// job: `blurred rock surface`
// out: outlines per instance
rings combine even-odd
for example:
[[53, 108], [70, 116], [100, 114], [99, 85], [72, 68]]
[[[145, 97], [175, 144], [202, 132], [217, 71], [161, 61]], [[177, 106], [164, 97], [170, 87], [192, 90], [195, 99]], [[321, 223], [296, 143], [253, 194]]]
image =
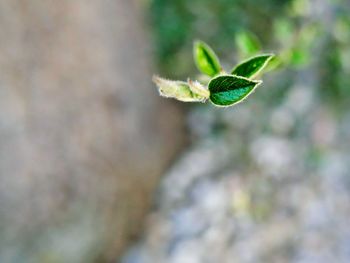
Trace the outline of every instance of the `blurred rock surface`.
[[0, 259], [1, 263], [74, 262], [108, 262], [119, 254], [125, 246], [139, 231], [143, 216], [148, 209], [150, 196], [162, 171], [179, 148], [182, 140], [181, 112], [167, 101], [159, 99], [150, 82], [151, 73], [147, 42], [142, 22], [134, 1], [115, 0], [90, 1], [80, 0], [40, 1], [0, 0]]
[[[148, 218], [148, 225], [141, 240], [134, 245], [123, 258], [123, 263], [255, 263], [260, 262], [319, 263], [334, 262], [345, 263], [350, 262], [350, 201], [350, 157], [349, 153], [350, 145], [349, 134], [344, 125], [349, 119], [349, 112], [337, 120], [324, 105], [316, 103], [315, 95], [311, 97], [307, 121], [303, 112], [295, 113], [293, 122], [280, 122], [283, 131], [293, 130], [292, 134], [282, 134], [272, 126], [266, 127], [265, 116], [273, 116], [274, 111], [287, 110], [288, 95], [285, 100], [273, 107], [269, 105], [260, 110], [256, 100], [250, 100], [234, 108], [223, 110], [196, 108], [189, 118], [192, 133], [196, 137], [196, 141], [186, 154], [181, 157], [166, 174], [156, 197], [156, 207]], [[345, 137], [336, 136], [332, 133], [347, 133]], [[233, 120], [239, 120], [250, 125], [243, 126]], [[291, 87], [288, 93], [294, 93], [298, 87]], [[326, 136], [326, 140], [319, 140], [319, 134]], [[209, 131], [211, 126], [211, 132], [202, 134], [202, 130]], [[217, 132], [217, 125], [224, 128]], [[217, 124], [213, 125], [212, 119], [216, 119]], [[258, 117], [248, 120], [254, 114]], [[315, 132], [315, 126], [322, 127]]]

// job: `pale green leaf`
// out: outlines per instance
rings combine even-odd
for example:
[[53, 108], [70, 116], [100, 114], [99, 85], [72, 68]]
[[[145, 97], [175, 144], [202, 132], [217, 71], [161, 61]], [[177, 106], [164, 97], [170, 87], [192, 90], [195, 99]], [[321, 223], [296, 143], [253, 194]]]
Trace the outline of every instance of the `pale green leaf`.
[[193, 49], [194, 56], [194, 60], [197, 67], [202, 73], [208, 75], [212, 77], [220, 73], [221, 72], [221, 68], [219, 60], [214, 51], [205, 43], [201, 41], [195, 41], [194, 44], [194, 51]]
[[306, 65], [310, 62], [311, 58], [309, 53], [307, 49], [305, 49], [296, 47], [290, 50], [289, 59], [290, 64], [296, 67], [301, 67]]
[[210, 96], [209, 90], [200, 83], [197, 81], [193, 81], [189, 79], [188, 80], [188, 84], [191, 91], [196, 94], [200, 96], [205, 98], [209, 98], [209, 94]]
[[252, 32], [246, 31], [242, 31], [236, 34], [235, 40], [237, 48], [240, 54], [245, 56], [247, 55], [251, 55], [255, 54], [261, 49], [260, 44], [258, 39]]
[[177, 99], [177, 100], [185, 102], [204, 102], [206, 99], [206, 97], [197, 94], [192, 91], [189, 84], [185, 82], [181, 81], [176, 81], [164, 79], [157, 76], [153, 76], [152, 80], [158, 87], [159, 94], [164, 97]]

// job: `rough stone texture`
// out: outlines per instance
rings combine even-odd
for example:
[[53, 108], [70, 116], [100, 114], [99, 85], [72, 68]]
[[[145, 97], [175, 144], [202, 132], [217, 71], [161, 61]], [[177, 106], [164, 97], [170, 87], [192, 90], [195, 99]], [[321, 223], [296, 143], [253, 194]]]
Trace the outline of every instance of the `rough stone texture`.
[[160, 100], [151, 85], [147, 43], [138, 11], [133, 1], [39, 0], [24, 1], [16, 0], [0, 0], [0, 259], [1, 263], [20, 262], [107, 262], [116, 257], [131, 238], [138, 232], [152, 192], [162, 171], [182, 143], [181, 112], [167, 101]]
[[[189, 150], [178, 160], [164, 177], [157, 198], [156, 209], [148, 216], [148, 224], [141, 239], [124, 256], [122, 263], [258, 263], [262, 262], [281, 263], [321, 263], [334, 262], [345, 263], [350, 262], [350, 153], [350, 115], [348, 111], [337, 118], [327, 105], [319, 102], [312, 86], [303, 86], [294, 84], [281, 102], [274, 106], [259, 99], [259, 94], [268, 93], [267, 88], [258, 90], [254, 97], [235, 108], [223, 109], [198, 108], [189, 115], [190, 131], [197, 140]], [[265, 78], [265, 86], [274, 87], [272, 79]]]

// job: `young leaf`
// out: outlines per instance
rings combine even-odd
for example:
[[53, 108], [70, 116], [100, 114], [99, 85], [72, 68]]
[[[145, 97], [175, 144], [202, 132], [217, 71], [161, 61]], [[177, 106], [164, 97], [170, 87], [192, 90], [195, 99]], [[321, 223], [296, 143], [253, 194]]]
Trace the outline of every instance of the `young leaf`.
[[220, 63], [219, 60], [213, 50], [205, 43], [201, 41], [195, 41], [194, 44], [194, 51], [193, 49], [195, 63], [198, 69], [203, 73], [212, 77], [220, 73], [221, 69]]
[[212, 103], [218, 106], [231, 106], [244, 100], [248, 95], [252, 93], [257, 86], [263, 82], [261, 81], [253, 81], [243, 77], [231, 75], [222, 75], [212, 79], [209, 84], [210, 98]]
[[238, 51], [241, 55], [252, 55], [256, 53], [261, 49], [259, 41], [257, 37], [252, 32], [248, 31], [241, 31], [236, 35], [235, 40]]
[[259, 55], [251, 58], [241, 63], [234, 68], [231, 72], [231, 74], [240, 76], [248, 78], [251, 78], [258, 74], [268, 63], [274, 56], [273, 54], [262, 54], [264, 55]]
[[185, 82], [181, 81], [174, 81], [161, 78], [157, 76], [153, 76], [152, 80], [158, 87], [159, 94], [164, 97], [170, 98], [174, 98], [180, 101], [187, 102], [204, 102], [207, 98], [203, 96], [201, 96], [193, 92], [190, 88], [189, 84]]
[[190, 90], [194, 93], [207, 99], [209, 96], [210, 95], [209, 90], [200, 83], [197, 81], [193, 81], [189, 79], [188, 78], [188, 83]]

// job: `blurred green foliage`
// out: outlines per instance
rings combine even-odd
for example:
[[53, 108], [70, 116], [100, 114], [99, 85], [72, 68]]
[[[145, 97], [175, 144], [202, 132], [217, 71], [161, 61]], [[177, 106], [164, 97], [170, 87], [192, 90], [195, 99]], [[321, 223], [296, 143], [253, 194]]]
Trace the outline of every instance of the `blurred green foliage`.
[[318, 8], [310, 0], [208, 0], [176, 0], [172, 1], [164, 0], [151, 0], [150, 15], [154, 32], [154, 53], [160, 74], [174, 78], [183, 78], [195, 72], [195, 67], [192, 61], [191, 46], [194, 39], [202, 39], [215, 48], [219, 56], [223, 59], [222, 63], [224, 67], [230, 64], [262, 51], [266, 52], [273, 51], [280, 55], [271, 62], [270, 67], [279, 67], [283, 69], [282, 76], [277, 84], [282, 88], [275, 90], [274, 99], [281, 94], [282, 90], [288, 87], [297, 74], [314, 74], [317, 79], [317, 88], [320, 99], [327, 103], [331, 103], [341, 109], [348, 106], [350, 101], [350, 2], [346, 0], [331, 0], [327, 2], [329, 13], [318, 13]]
[[250, 55], [260, 50], [260, 45], [258, 39], [262, 42], [262, 46], [270, 47], [273, 33], [271, 30], [275, 18], [280, 16], [284, 6], [291, 0], [262, 0], [258, 1], [254, 0], [218, 0], [214, 1], [208, 0], [191, 0], [193, 1], [181, 0], [170, 1], [164, 0], [153, 0], [151, 6], [151, 18], [155, 34], [154, 39], [154, 50], [161, 73], [170, 74], [177, 77], [181, 77], [189, 75], [194, 69], [191, 59], [191, 46], [194, 39], [202, 39], [207, 42], [216, 49], [220, 57], [226, 57], [231, 58], [236, 54], [232, 54], [233, 47], [238, 46], [243, 53]]

